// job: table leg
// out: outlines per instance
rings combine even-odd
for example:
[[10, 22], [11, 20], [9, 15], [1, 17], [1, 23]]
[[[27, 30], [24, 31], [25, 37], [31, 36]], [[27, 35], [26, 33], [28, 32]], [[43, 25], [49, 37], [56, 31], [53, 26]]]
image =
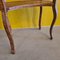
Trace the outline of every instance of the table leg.
[[52, 34], [52, 30], [53, 26], [55, 23], [57, 15], [56, 8], [54, 4], [52, 7], [53, 15], [53, 19], [50, 29], [50, 39], [52, 40], [53, 39]]
[[10, 43], [11, 49], [11, 53], [14, 54], [15, 53], [14, 44], [11, 31], [11, 27], [8, 20], [7, 16], [7, 12], [6, 14], [3, 10], [2, 13], [2, 17], [4, 28], [6, 32]]
[[41, 24], [42, 12], [42, 6], [40, 6], [40, 10], [39, 21], [39, 29], [41, 29]]

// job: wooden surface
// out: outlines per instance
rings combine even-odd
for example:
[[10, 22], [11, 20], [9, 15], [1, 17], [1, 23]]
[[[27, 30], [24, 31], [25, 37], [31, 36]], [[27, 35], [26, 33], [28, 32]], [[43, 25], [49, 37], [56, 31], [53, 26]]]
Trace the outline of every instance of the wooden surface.
[[12, 2], [8, 2], [7, 4], [7, 7], [11, 7], [21, 5], [30, 5], [32, 4], [35, 5], [33, 4], [38, 5], [52, 5], [52, 2], [50, 1], [16, 1]]
[[[18, 1], [6, 2], [6, 3], [7, 8], [13, 9], [18, 8], [25, 7], [29, 7], [32, 6], [30, 7], [35, 6], [40, 6], [38, 5], [43, 6], [49, 6], [53, 5], [53, 2], [51, 1], [47, 1], [35, 0], [22, 0]], [[0, 7], [1, 5], [0, 10], [2, 7], [0, 2]]]

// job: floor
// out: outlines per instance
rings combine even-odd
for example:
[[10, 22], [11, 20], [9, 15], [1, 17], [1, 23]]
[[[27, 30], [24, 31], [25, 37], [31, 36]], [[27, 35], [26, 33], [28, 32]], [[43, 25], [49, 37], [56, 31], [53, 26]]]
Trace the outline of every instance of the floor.
[[53, 40], [50, 40], [49, 37], [49, 27], [42, 27], [41, 31], [40, 29], [39, 31], [37, 27], [37, 29], [33, 28], [35, 29], [17, 29], [13, 30], [13, 36], [15, 45], [16, 53], [15, 55], [10, 54], [9, 40], [8, 39], [4, 30], [0, 30], [0, 60], [60, 60], [60, 27], [54, 27], [53, 32]]

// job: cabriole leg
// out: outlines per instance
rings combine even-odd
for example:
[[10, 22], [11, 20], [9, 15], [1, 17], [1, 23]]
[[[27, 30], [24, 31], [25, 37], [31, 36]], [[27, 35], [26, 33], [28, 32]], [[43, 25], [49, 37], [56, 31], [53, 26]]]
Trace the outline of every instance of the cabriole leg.
[[53, 6], [52, 7], [53, 15], [53, 19], [50, 29], [50, 39], [52, 40], [53, 39], [52, 34], [52, 30], [53, 26], [55, 23], [57, 15], [56, 9], [55, 5]]
[[15, 53], [14, 44], [11, 31], [11, 27], [8, 20], [7, 16], [7, 12], [6, 14], [3, 10], [2, 13], [2, 17], [4, 28], [6, 32], [10, 43], [11, 49], [11, 53], [14, 54]]

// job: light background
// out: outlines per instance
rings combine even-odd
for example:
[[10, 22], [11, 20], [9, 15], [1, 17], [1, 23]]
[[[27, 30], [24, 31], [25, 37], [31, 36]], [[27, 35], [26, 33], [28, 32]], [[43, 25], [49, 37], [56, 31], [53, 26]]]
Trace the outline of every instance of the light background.
[[[39, 13], [39, 9], [40, 11], [39, 7], [32, 7], [30, 8], [24, 8], [12, 11], [10, 11], [8, 12], [8, 16], [11, 26], [13, 29], [20, 28], [38, 28], [38, 23]], [[44, 7], [43, 8], [42, 21], [42, 26], [50, 26], [53, 18], [52, 8], [50, 7], [46, 7], [48, 6]], [[56, 4], [57, 8], [57, 13], [58, 11], [57, 19], [55, 25], [56, 26], [60, 26], [60, 0], [57, 0], [57, 6]], [[2, 20], [1, 11], [0, 13], [0, 29], [3, 29], [3, 25]], [[17, 1], [15, 0], [7, 0], [7, 2], [13, 1]]]

